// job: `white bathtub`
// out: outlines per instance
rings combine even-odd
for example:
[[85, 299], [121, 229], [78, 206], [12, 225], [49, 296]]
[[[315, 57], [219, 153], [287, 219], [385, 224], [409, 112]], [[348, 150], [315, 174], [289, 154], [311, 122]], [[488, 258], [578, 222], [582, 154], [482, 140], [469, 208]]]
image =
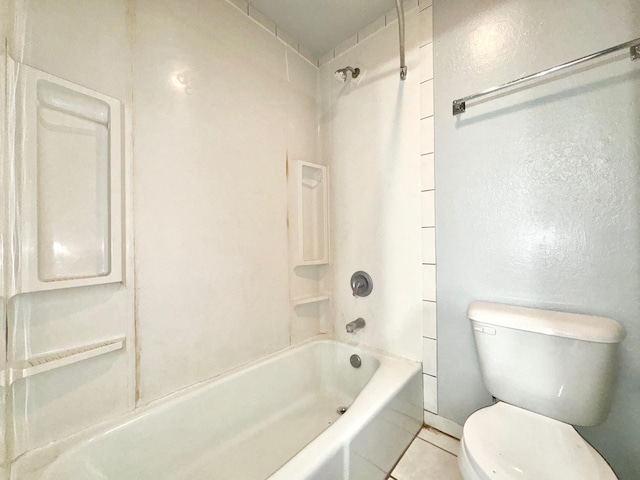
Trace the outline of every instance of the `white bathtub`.
[[[330, 340], [320, 340], [287, 350], [246, 368], [204, 384], [131, 416], [123, 423], [77, 442], [34, 475], [34, 469], [27, 478], [49, 480], [144, 480], [198, 480], [202, 479], [247, 480], [303, 480], [369, 480], [384, 479], [422, 425], [422, 376], [419, 364]], [[361, 356], [362, 367], [351, 367], [350, 356], [354, 354]], [[341, 417], [335, 410], [348, 405], [348, 411]]]

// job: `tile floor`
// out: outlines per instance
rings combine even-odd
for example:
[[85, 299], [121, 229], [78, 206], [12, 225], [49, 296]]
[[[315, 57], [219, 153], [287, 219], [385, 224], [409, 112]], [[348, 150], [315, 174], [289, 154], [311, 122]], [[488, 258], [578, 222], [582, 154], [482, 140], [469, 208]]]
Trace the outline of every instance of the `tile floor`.
[[462, 480], [457, 463], [457, 457], [459, 450], [459, 441], [431, 427], [424, 427], [410, 446], [392, 472], [389, 478], [393, 480]]

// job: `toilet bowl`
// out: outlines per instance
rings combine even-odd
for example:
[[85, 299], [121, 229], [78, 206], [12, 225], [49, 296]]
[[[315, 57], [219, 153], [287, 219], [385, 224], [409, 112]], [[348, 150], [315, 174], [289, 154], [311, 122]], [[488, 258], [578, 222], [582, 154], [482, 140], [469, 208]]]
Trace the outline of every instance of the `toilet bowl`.
[[571, 425], [501, 402], [475, 412], [465, 423], [458, 463], [465, 480], [488, 480], [493, 479], [510, 480], [616, 480], [616, 476], [610, 467], [592, 446], [583, 439]]

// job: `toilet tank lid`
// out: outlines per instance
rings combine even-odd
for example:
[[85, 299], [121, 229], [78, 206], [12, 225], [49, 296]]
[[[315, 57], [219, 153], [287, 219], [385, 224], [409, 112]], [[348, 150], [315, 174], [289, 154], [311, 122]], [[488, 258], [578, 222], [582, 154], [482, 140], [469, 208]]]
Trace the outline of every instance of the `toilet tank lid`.
[[626, 337], [626, 332], [623, 326], [615, 320], [604, 317], [554, 311], [480, 301], [470, 303], [468, 310], [468, 316], [471, 320], [485, 324], [555, 336], [590, 342], [603, 343], [619, 343]]

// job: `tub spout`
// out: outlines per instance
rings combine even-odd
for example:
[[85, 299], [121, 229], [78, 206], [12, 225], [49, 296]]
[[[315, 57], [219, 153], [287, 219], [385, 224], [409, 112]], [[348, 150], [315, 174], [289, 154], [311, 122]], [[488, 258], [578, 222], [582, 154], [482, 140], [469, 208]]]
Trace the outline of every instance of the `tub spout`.
[[346, 324], [346, 331], [349, 333], [355, 333], [356, 331], [361, 329], [365, 327], [366, 323], [364, 319], [363, 318], [359, 318], [355, 320]]

